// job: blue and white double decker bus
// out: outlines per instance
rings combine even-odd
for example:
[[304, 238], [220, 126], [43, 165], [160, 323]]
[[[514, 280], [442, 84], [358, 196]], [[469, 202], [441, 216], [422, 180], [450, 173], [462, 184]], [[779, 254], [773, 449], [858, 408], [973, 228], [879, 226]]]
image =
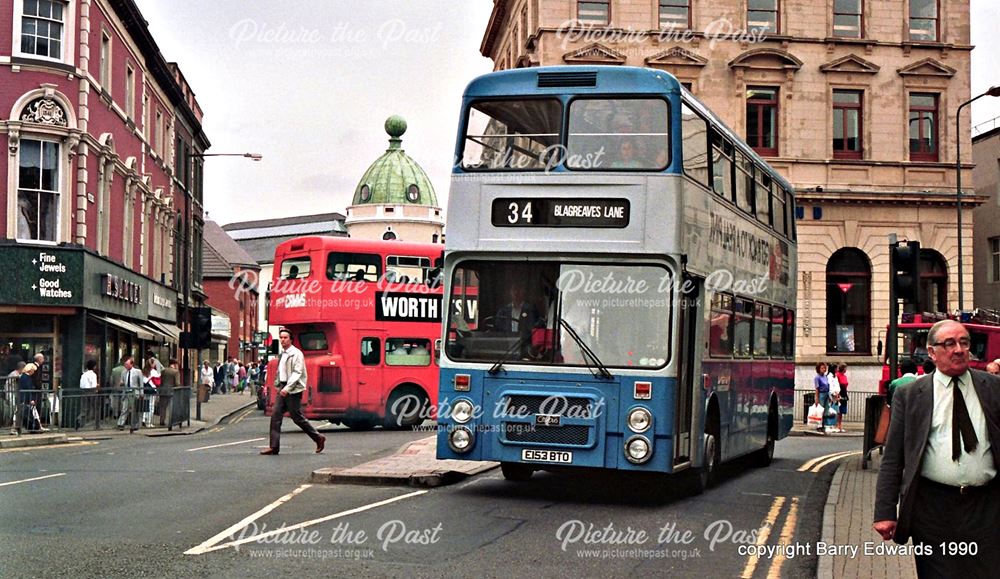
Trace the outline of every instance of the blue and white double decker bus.
[[489, 74], [473, 80], [465, 92], [449, 204], [445, 265], [449, 305], [441, 364], [438, 458], [500, 462], [506, 479], [525, 480], [536, 470], [575, 467], [662, 473], [697, 472], [700, 489], [711, 483], [719, 463], [751, 453], [762, 466], [771, 462], [775, 441], [786, 436], [792, 426], [795, 283], [794, 199], [791, 186], [667, 72], [639, 68], [570, 66], [522, 69]]

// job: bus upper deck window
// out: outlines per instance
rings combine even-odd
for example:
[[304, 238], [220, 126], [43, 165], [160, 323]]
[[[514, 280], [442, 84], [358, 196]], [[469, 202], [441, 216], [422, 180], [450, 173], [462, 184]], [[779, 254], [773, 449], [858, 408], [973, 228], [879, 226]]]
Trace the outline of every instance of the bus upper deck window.
[[476, 102], [469, 107], [462, 156], [462, 167], [469, 170], [486, 171], [534, 171], [546, 169], [550, 156], [560, 144], [560, 131], [562, 119], [562, 105], [556, 98], [535, 99], [508, 99]]
[[663, 99], [576, 99], [570, 106], [569, 126], [565, 163], [567, 168], [574, 170], [664, 170], [669, 163], [669, 123], [668, 104]]

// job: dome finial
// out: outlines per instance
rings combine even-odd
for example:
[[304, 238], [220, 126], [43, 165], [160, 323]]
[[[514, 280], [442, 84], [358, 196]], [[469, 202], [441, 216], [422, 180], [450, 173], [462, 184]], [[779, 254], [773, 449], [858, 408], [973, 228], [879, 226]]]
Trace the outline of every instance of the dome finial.
[[386, 119], [384, 127], [386, 132], [390, 137], [390, 149], [399, 149], [401, 145], [401, 136], [407, 131], [407, 124], [404, 118], [398, 115], [393, 115]]

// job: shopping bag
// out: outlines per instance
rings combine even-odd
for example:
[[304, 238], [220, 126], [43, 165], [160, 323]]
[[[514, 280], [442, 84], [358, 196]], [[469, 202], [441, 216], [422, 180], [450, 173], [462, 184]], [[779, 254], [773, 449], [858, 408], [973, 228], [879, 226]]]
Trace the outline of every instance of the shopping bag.
[[826, 412], [826, 416], [831, 417], [837, 417], [839, 413], [839, 405], [835, 404], [831, 404], [828, 408]]
[[813, 405], [809, 408], [808, 417], [808, 424], [811, 426], [818, 427], [822, 426], [823, 418], [823, 407], [819, 403]]

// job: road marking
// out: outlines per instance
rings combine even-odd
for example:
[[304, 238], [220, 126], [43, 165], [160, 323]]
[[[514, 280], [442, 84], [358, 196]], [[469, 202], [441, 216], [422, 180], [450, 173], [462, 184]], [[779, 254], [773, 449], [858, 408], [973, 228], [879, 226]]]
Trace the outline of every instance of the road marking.
[[[791, 546], [797, 519], [798, 499], [796, 496], [792, 501], [778, 541], [779, 545]], [[780, 579], [780, 572], [782, 564], [786, 558], [784, 550], [780, 550], [770, 566], [767, 577], [769, 579]]]
[[254, 442], [261, 441], [267, 439], [264, 437], [260, 437], [260, 438], [228, 443], [214, 445], [195, 448], [191, 449], [187, 449], [187, 452], [197, 451], [222, 447], [232, 446], [237, 445]]
[[821, 471], [823, 467], [824, 467], [831, 463], [848, 457], [862, 454], [861, 450], [848, 453], [838, 456], [831, 457], [815, 465], [809, 472], [817, 473]]
[[367, 505], [344, 511], [316, 519], [281, 528], [254, 536], [241, 539], [220, 545], [214, 546], [199, 547], [184, 553], [186, 554], [201, 554], [227, 548], [234, 547], [251, 542], [259, 541], [268, 537], [285, 534], [296, 530], [355, 514], [428, 493], [428, 490], [420, 490]]
[[220, 431], [225, 427], [217, 427], [209, 430], [208, 433], [215, 433]]
[[31, 478], [23, 480], [0, 483], [0, 487], [18, 484], [52, 478], [64, 476], [67, 473], [58, 473], [56, 474], [48, 475], [39, 477]]
[[256, 409], [251, 407], [245, 412], [236, 419], [234, 420], [232, 424], [237, 424], [240, 422], [253, 412]]
[[32, 446], [0, 450], [0, 454], [18, 452], [23, 452], [35, 450], [39, 450], [76, 447], [94, 445], [98, 444], [97, 442], [89, 441], [83, 441], [79, 442], [59, 444]]
[[822, 461], [833, 458], [837, 458], [857, 453], [857, 451], [843, 451], [845, 452], [834, 453], [814, 458], [805, 463], [797, 469], [800, 472], [805, 472], [811, 470], [813, 466]]
[[[771, 529], [775, 524], [786, 499], [783, 495], [774, 499], [767, 515], [760, 525], [761, 530], [756, 543], [757, 546], [761, 546], [767, 543]], [[755, 555], [749, 557], [746, 565], [741, 575], [741, 579], [751, 579], [760, 557]]]
[[221, 532], [199, 545], [185, 552], [186, 555], [198, 555], [207, 552], [213, 545], [237, 532], [291, 499], [311, 486], [310, 484], [304, 484], [256, 512], [250, 515], [234, 525]]

